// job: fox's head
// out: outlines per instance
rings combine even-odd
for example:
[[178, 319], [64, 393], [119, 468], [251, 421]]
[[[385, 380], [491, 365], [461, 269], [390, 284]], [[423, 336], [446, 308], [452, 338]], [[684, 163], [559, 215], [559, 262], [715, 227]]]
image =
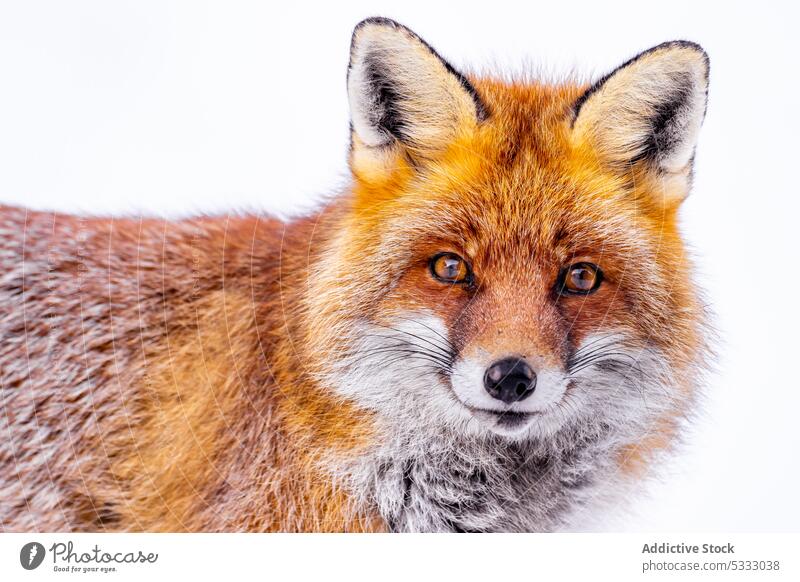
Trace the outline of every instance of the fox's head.
[[570, 426], [573, 433], [634, 425], [643, 431], [665, 429], [690, 400], [696, 368], [703, 354], [702, 311], [690, 280], [690, 269], [675, 217], [690, 188], [695, 145], [706, 107], [708, 60], [702, 48], [686, 41], [669, 42], [643, 52], [590, 86], [463, 76], [410, 30], [387, 19], [368, 19], [357, 26], [353, 37], [348, 78], [352, 133], [350, 164], [354, 180], [351, 195], [335, 210], [337, 226], [309, 276], [307, 345], [327, 386], [373, 412], [378, 420], [409, 428], [441, 427], [494, 439], [551, 439]]

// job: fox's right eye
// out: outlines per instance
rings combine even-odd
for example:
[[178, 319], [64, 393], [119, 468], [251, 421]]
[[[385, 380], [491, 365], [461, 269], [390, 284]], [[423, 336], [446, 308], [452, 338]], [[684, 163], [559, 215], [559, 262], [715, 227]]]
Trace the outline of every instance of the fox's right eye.
[[429, 261], [429, 265], [432, 276], [437, 280], [448, 283], [466, 283], [468, 284], [472, 282], [472, 271], [466, 261], [455, 253], [446, 252], [434, 255]]

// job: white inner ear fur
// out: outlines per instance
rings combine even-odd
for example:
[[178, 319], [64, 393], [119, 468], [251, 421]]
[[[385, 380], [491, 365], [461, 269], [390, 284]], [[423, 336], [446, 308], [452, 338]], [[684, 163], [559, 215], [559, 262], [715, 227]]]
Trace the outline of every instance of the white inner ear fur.
[[[384, 21], [363, 23], [354, 32], [348, 80], [348, 90], [353, 130], [361, 144], [373, 148], [385, 146], [400, 138], [410, 148], [420, 150], [436, 150], [444, 147], [462, 124], [476, 123], [478, 118], [477, 104], [458, 76], [449, 70], [440, 58], [413, 33], [399, 25]], [[400, 127], [402, 138], [395, 135], [382, 123], [390, 119]]]
[[699, 131], [705, 114], [708, 77], [708, 63], [705, 53], [695, 45], [684, 43], [667, 43], [646, 52], [614, 72], [591, 93], [581, 105], [573, 126], [574, 136], [578, 141], [588, 140], [597, 150], [601, 158], [612, 164], [625, 165], [645, 155], [650, 156], [658, 169], [667, 174], [688, 174], [688, 166], [692, 159]]

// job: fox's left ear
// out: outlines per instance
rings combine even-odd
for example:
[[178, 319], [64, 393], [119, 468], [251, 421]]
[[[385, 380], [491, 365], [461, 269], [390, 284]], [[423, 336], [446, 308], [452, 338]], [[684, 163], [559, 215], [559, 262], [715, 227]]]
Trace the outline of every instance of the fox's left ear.
[[574, 107], [573, 132], [575, 139], [589, 142], [604, 161], [621, 170], [642, 162], [666, 180], [668, 195], [682, 199], [688, 191], [691, 169], [697, 138], [706, 111], [709, 68], [708, 56], [699, 45], [685, 41], [675, 41], [659, 45], [638, 55], [598, 81], [579, 98]]
[[375, 170], [387, 165], [390, 170], [399, 153], [418, 161], [433, 157], [447, 146], [460, 132], [476, 126], [486, 115], [486, 110], [473, 86], [432, 48], [408, 28], [386, 18], [369, 18], [357, 25], [353, 34], [348, 72], [348, 93], [351, 113], [352, 135], [351, 162], [356, 170]]

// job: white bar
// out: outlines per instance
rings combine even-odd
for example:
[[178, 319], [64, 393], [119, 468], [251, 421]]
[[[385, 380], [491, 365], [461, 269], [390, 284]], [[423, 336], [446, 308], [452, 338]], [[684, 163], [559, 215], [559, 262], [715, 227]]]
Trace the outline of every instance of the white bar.
[[[0, 580], [96, 579], [113, 580], [235, 580], [255, 578], [265, 580], [395, 580], [405, 582], [420, 580], [479, 580], [483, 581], [600, 580], [716, 580], [725, 582], [740, 580], [800, 580], [797, 558], [800, 534], [526, 534], [448, 535], [269, 534], [1, 534], [0, 539]], [[20, 551], [27, 542], [40, 542], [46, 549], [45, 559], [36, 570], [26, 571], [20, 564]], [[153, 563], [97, 564], [93, 547], [97, 546], [99, 559], [105, 554], [123, 560], [127, 553], [158, 554]], [[652, 564], [728, 564], [728, 570], [690, 572], [673, 570], [654, 571]], [[778, 569], [733, 571], [731, 564], [758, 566], [778, 561]], [[642, 553], [645, 545], [668, 544], [675, 553]], [[733, 553], [703, 553], [703, 543], [733, 548]], [[81, 572], [84, 567], [97, 568], [114, 567], [115, 572]], [[71, 542], [74, 556], [65, 562], [65, 547]], [[89, 554], [90, 563], [77, 563], [82, 553]], [[686, 546], [697, 546], [697, 553], [685, 553]], [[53, 547], [59, 552], [54, 560]]]

